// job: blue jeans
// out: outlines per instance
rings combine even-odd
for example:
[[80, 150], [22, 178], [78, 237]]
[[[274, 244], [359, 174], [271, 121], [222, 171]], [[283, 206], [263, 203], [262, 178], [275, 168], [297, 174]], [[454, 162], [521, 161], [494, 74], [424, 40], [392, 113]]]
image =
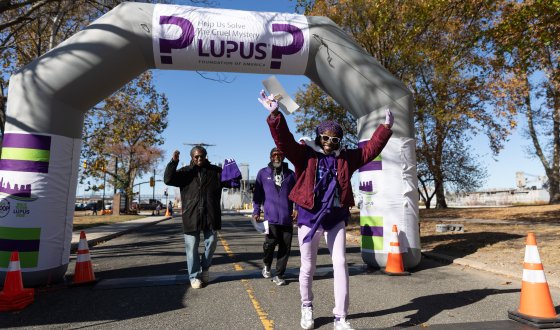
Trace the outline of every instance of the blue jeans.
[[211, 265], [213, 255], [217, 245], [217, 239], [216, 241], [217, 232], [213, 230], [203, 230], [204, 238], [204, 253], [200, 257], [198, 249], [200, 241], [200, 231], [185, 233], [184, 235], [187, 265], [190, 280], [194, 280], [196, 278], [200, 278], [202, 271], [207, 271]]

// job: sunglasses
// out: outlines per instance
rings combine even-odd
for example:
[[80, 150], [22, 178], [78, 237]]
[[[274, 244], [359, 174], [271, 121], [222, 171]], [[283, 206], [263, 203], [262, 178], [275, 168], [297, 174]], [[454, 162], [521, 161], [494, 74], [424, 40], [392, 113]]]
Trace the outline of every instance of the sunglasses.
[[202, 155], [196, 155], [192, 157], [195, 159], [203, 159], [206, 157]]
[[333, 137], [326, 135], [322, 135], [321, 133], [320, 138], [321, 136], [321, 141], [326, 142], [330, 142], [334, 144], [339, 144], [341, 139], [342, 138], [337, 137]]
[[273, 157], [283, 158], [284, 155], [281, 153], [274, 153], [270, 155], [272, 156], [270, 157], [272, 157], [275, 158]]

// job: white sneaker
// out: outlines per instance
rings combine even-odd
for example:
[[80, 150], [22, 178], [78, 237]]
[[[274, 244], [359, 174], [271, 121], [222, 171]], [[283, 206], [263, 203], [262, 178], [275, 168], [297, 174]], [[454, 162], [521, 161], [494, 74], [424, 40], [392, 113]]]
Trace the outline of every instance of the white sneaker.
[[271, 276], [271, 272], [269, 268], [265, 266], [262, 271], [262, 274], [264, 278], [270, 278]]
[[274, 276], [272, 280], [272, 282], [274, 282], [277, 286], [281, 286], [286, 284], [285, 280], [284, 279], [277, 276]]
[[207, 284], [209, 281], [209, 271], [202, 271], [201, 278], [201, 280], [203, 284]]
[[198, 279], [196, 278], [190, 281], [191, 283], [191, 287], [194, 289], [198, 289], [202, 287], [202, 282]]
[[349, 322], [343, 317], [338, 320], [335, 319], [334, 324], [334, 330], [353, 330], [353, 329]]
[[301, 309], [301, 315], [300, 326], [304, 329], [314, 329], [313, 311], [313, 307], [306, 307], [302, 306]]

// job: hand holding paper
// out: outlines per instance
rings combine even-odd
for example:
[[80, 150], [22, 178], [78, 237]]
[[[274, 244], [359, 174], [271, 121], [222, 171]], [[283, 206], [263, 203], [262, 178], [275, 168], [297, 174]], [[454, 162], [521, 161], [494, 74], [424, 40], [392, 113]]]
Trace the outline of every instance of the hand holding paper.
[[386, 109], [386, 114], [385, 125], [387, 125], [389, 129], [390, 128], [392, 127], [394, 122], [394, 118], [393, 115], [389, 109]]
[[278, 109], [278, 101], [275, 99], [274, 94], [269, 94], [271, 95], [267, 96], [264, 90], [261, 90], [259, 99], [257, 100], [270, 112], [272, 112]]
[[276, 99], [278, 103], [278, 107], [285, 115], [289, 115], [299, 109], [299, 105], [296, 103], [294, 101], [285, 90], [275, 76], [271, 76], [262, 82], [266, 90]]

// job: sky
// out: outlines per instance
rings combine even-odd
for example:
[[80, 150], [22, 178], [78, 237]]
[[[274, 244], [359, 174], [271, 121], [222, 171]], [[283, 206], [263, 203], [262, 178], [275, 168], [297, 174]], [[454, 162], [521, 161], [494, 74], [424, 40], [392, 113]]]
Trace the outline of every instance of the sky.
[[[185, 144], [202, 143], [216, 144], [207, 148], [209, 160], [214, 164], [221, 163], [227, 158], [234, 158], [238, 164], [249, 164], [249, 176], [254, 178], [260, 168], [266, 166], [269, 160], [269, 151], [274, 145], [265, 120], [268, 113], [257, 100], [258, 94], [263, 87], [262, 82], [271, 75], [238, 73], [219, 73], [219, 77], [228, 81], [228, 83], [205, 79], [196, 72], [187, 71], [153, 70], [155, 85], [159, 92], [165, 93], [169, 101], [168, 127], [163, 134], [166, 142], [162, 147], [165, 151], [165, 159], [156, 166], [156, 180], [162, 180], [164, 169], [174, 150], [180, 150], [180, 163], [190, 161], [189, 151], [193, 147]], [[493, 157], [488, 146], [488, 140], [482, 136], [476, 137], [472, 143], [472, 150], [480, 159], [480, 163], [487, 167], [489, 176], [482, 189], [515, 188], [515, 172], [520, 171], [534, 175], [544, 175], [543, 167], [537, 159], [528, 157], [525, 148], [530, 142], [516, 131], [498, 157]], [[285, 0], [218, 0], [217, 8], [237, 9], [241, 10], [294, 13], [295, 1]], [[306, 76], [276, 75], [278, 79], [288, 93], [294, 98], [296, 92], [310, 82]], [[161, 195], [166, 186], [160, 181], [156, 182], [155, 195]], [[151, 188], [146, 184], [140, 187], [142, 195], [151, 193]], [[289, 126], [295, 134], [293, 116], [287, 117]], [[149, 174], [143, 178], [137, 178], [137, 183], [149, 180]], [[218, 78], [217, 73], [206, 73], [211, 78]], [[176, 2], [188, 6], [188, 1]]]

